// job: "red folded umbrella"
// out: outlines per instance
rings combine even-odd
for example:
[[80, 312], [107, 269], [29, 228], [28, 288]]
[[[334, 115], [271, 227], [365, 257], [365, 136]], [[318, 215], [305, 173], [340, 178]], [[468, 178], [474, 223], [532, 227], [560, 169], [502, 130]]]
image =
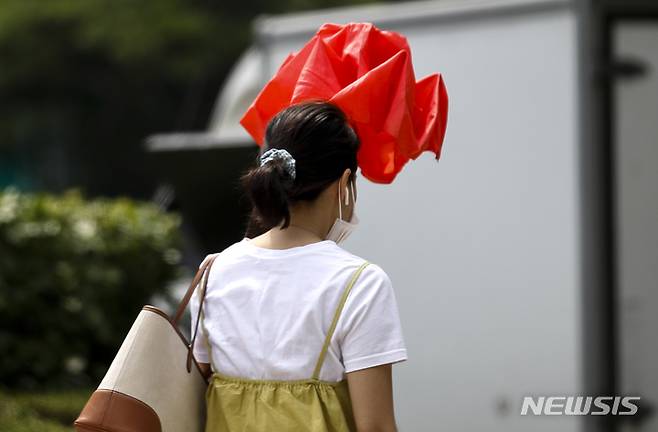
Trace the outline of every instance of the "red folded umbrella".
[[363, 176], [377, 183], [391, 183], [409, 159], [415, 159], [424, 151], [432, 151], [439, 159], [447, 121], [448, 97], [441, 74], [435, 73], [416, 82], [411, 59], [411, 52], [405, 37], [399, 33], [381, 30], [370, 23], [352, 23], [341, 25], [326, 23], [317, 32], [298, 52], [287, 57], [274, 76], [264, 87], [239, 122], [261, 147], [266, 127], [271, 118], [287, 106], [309, 100], [328, 100], [343, 110], [362, 143], [357, 158]]

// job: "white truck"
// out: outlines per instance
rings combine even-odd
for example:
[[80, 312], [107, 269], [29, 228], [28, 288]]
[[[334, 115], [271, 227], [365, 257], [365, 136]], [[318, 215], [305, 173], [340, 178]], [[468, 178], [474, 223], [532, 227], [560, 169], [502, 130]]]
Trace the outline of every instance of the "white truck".
[[[450, 99], [447, 133], [439, 162], [429, 152], [407, 164], [392, 185], [379, 185], [360, 178], [358, 208], [361, 224], [344, 247], [382, 266], [393, 280], [410, 359], [394, 367], [396, 411], [400, 431], [570, 431], [655, 430], [658, 424], [647, 407], [658, 399], [658, 350], [656, 341], [658, 260], [657, 145], [658, 79], [646, 65], [658, 66], [658, 26], [649, 20], [641, 23], [616, 15], [628, 9], [564, 0], [466, 0], [418, 2], [352, 7], [257, 18], [253, 45], [239, 60], [220, 93], [208, 132], [151, 136], [149, 149], [162, 153], [211, 152], [227, 173], [251, 160], [257, 147], [239, 124], [240, 117], [289, 52], [298, 50], [322, 23], [372, 22], [379, 27], [401, 32], [409, 39], [417, 79], [433, 72], [442, 72]], [[618, 416], [521, 415], [523, 397], [641, 395], [640, 413], [632, 420]], [[656, 9], [648, 2], [634, 2], [637, 11]], [[223, 205], [235, 199], [233, 192], [224, 192]], [[236, 233], [236, 217], [225, 228]]]

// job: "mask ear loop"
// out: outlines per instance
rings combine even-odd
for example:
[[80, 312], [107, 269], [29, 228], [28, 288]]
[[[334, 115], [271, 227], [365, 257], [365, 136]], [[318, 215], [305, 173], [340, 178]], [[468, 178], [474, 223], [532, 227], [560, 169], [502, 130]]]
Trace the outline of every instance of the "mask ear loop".
[[339, 219], [343, 220], [342, 219], [342, 211], [341, 200], [340, 187], [338, 187], [338, 195], [339, 213]]
[[[354, 186], [353, 182], [350, 182], [350, 187], [346, 187], [345, 204], [347, 207], [349, 204], [349, 191], [351, 188], [352, 194], [352, 198], [355, 203], [355, 198], [356, 196], [354, 192]], [[339, 217], [342, 221], [342, 211], [341, 200], [340, 187], [338, 187], [338, 191], [339, 213]]]

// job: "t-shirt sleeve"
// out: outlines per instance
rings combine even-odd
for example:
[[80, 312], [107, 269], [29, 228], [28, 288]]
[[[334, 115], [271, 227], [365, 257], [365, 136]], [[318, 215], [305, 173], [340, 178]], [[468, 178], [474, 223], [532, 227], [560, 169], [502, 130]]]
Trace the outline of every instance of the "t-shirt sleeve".
[[[207, 342], [206, 335], [202, 327], [202, 323], [200, 323], [197, 336], [193, 348], [193, 355], [197, 362], [202, 363], [210, 363], [208, 340]], [[190, 342], [196, 326], [197, 316], [199, 309], [199, 299], [201, 287], [200, 284], [195, 290], [190, 299], [190, 313], [191, 317], [190, 338]], [[203, 264], [211, 255], [207, 255], [199, 266], [200, 269]]]
[[407, 352], [403, 336], [397, 303], [392, 284], [388, 276], [381, 267], [371, 263], [364, 269], [352, 288], [347, 298], [339, 319], [337, 328], [345, 372], [349, 372], [379, 365], [399, 362], [407, 360]]

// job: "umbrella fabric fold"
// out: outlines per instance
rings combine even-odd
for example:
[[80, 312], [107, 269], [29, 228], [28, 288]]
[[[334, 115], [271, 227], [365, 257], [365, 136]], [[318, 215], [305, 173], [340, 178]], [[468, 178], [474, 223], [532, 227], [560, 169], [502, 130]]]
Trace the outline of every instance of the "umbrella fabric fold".
[[416, 159], [423, 151], [431, 151], [439, 159], [446, 128], [448, 108], [448, 95], [441, 73], [435, 73], [416, 81], [408, 42], [404, 36], [396, 32], [380, 30], [371, 23], [351, 23], [343, 25], [328, 23], [321, 26], [314, 36], [296, 53], [291, 53], [284, 61], [274, 76], [264, 87], [242, 117], [240, 123], [259, 145], [263, 145], [265, 130], [268, 123], [279, 111], [293, 104], [313, 100], [324, 100], [333, 103], [345, 113], [361, 142], [357, 160], [363, 176], [376, 183], [391, 183], [410, 159]]

